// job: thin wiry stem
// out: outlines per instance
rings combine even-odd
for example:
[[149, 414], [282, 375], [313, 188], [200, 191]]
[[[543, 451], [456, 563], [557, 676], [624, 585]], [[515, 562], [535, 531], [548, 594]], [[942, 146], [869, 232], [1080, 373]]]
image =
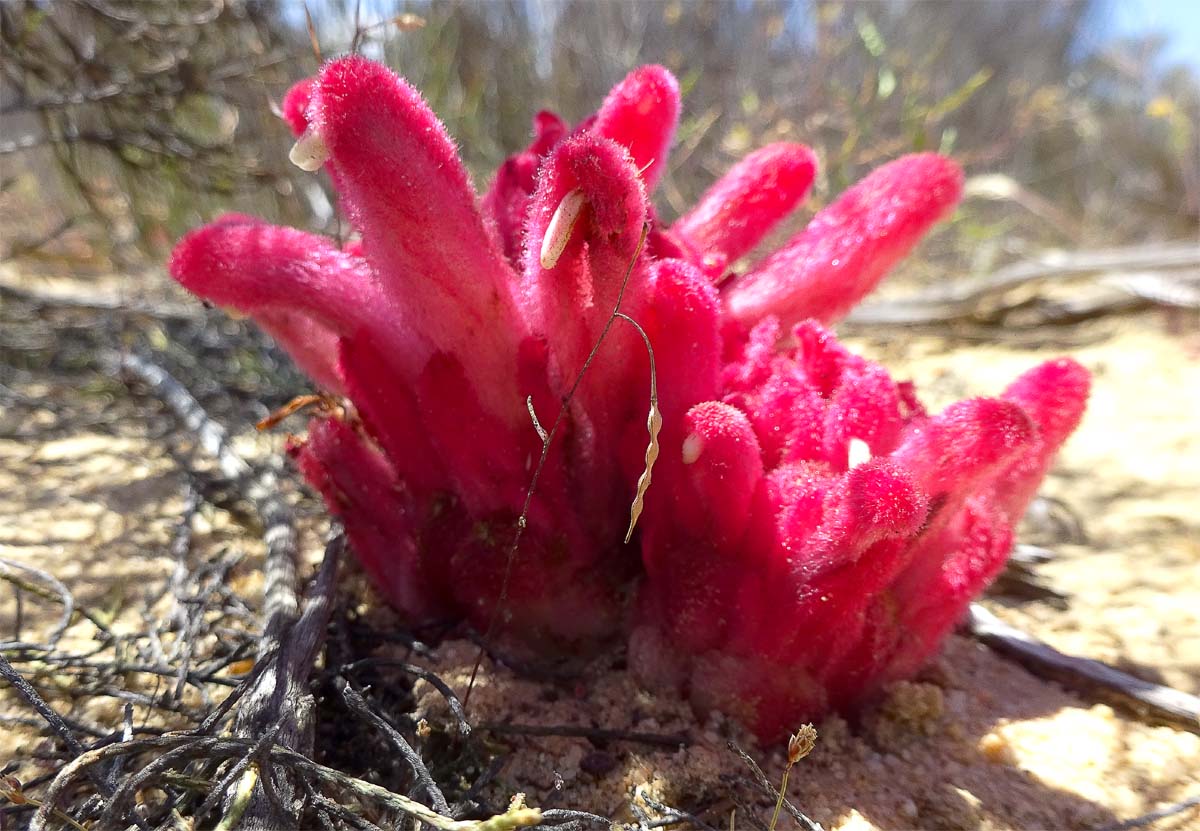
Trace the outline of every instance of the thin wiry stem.
[[463, 697], [463, 707], [467, 706], [486, 650], [494, 634], [507, 598], [513, 568], [521, 539], [528, 523], [528, 514], [553, 441], [569, 409], [571, 403], [581, 383], [613, 325], [621, 314], [620, 309], [627, 286], [645, 244], [649, 229], [649, 225], [643, 225], [639, 240], [619, 289], [613, 310], [563, 400], [551, 428], [544, 436], [540, 455], [531, 477], [512, 542], [508, 550], [497, 602], [493, 610], [471, 673], [466, 692]]
[[636, 492], [630, 511], [630, 522], [623, 542], [629, 543], [644, 506], [644, 497], [651, 483], [652, 469], [659, 455], [658, 437], [662, 427], [662, 417], [658, 405], [657, 378], [654, 352], [649, 338], [645, 331], [634, 319], [623, 313], [615, 312], [614, 316], [623, 319], [635, 328], [642, 338], [649, 356], [650, 381], [650, 405], [647, 420], [647, 428], [650, 438], [644, 457], [644, 469], [637, 483]]
[[807, 831], [823, 831], [822, 826], [808, 817], [792, 805], [783, 792], [775, 789], [754, 759], [735, 743], [731, 741], [727, 743], [727, 747], [747, 765], [760, 789], [772, 799], [780, 799], [782, 806], [786, 808], [798, 826]]

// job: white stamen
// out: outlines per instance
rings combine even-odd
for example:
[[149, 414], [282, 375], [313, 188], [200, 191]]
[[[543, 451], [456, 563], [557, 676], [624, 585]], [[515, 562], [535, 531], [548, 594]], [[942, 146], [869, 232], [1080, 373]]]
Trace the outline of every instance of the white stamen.
[[850, 438], [848, 448], [848, 468], [852, 469], [857, 467], [870, 461], [872, 457], [870, 448], [864, 440], [857, 438]]
[[699, 435], [692, 432], [684, 441], [682, 447], [682, 462], [689, 465], [695, 463], [699, 458], [703, 450], [703, 438]]
[[303, 171], [310, 172], [316, 172], [330, 156], [329, 149], [319, 132], [311, 127], [295, 142], [289, 153], [289, 160]]
[[569, 241], [574, 225], [585, 202], [584, 193], [575, 188], [564, 196], [552, 216], [544, 236], [540, 252], [540, 263], [543, 268], [550, 269], [555, 267]]

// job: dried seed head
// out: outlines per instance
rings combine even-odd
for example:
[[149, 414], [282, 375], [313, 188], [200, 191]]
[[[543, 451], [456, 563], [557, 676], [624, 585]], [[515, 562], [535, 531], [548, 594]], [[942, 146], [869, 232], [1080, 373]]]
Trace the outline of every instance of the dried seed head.
[[329, 148], [318, 131], [310, 127], [296, 142], [289, 153], [289, 160], [303, 171], [314, 172], [319, 169], [330, 156]]
[[555, 209], [543, 238], [540, 254], [540, 263], [543, 268], [550, 269], [556, 266], [570, 238], [572, 231], [586, 200], [582, 191], [575, 189], [566, 194]]
[[789, 738], [788, 747], [788, 765], [793, 765], [808, 755], [814, 749], [818, 734], [813, 724], [804, 724]]
[[631, 507], [631, 519], [624, 542], [628, 544], [644, 506], [644, 497], [651, 483], [652, 469], [659, 455], [660, 450], [659, 437], [663, 422], [656, 400], [652, 400], [647, 420], [647, 429], [650, 436], [650, 440], [645, 453], [645, 463], [644, 470], [637, 484], [636, 494]]

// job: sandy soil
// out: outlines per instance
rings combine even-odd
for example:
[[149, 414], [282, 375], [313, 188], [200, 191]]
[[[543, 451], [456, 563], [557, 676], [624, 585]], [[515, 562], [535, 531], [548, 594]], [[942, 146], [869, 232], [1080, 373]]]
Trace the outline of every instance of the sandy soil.
[[[1060, 555], [1039, 573], [1070, 600], [1065, 610], [1044, 603], [988, 601], [994, 612], [1064, 650], [1105, 660], [1142, 676], [1200, 693], [1200, 430], [1200, 339], [1195, 330], [1173, 333], [1162, 316], [1101, 321], [1069, 332], [1074, 345], [950, 341], [926, 335], [850, 340], [902, 376], [911, 376], [934, 407], [967, 395], [996, 392], [1022, 370], [1051, 354], [1070, 351], [1097, 374], [1090, 412], [1044, 488], [1081, 521], [1082, 539], [1046, 522], [1029, 528], [1025, 538], [1047, 545]], [[901, 685], [878, 712], [854, 727], [834, 718], [819, 726], [818, 749], [792, 773], [792, 801], [829, 829], [1097, 829], [1200, 793], [1200, 735], [1151, 725], [1043, 682], [964, 637], [955, 636], [940, 659], [913, 683]], [[132, 404], [120, 387], [98, 375], [29, 371], [5, 359], [0, 371], [0, 557], [55, 573], [89, 607], [109, 610], [116, 625], [136, 625], [136, 598], [171, 568], [165, 549], [181, 505], [180, 476], [162, 441], [167, 422]], [[732, 737], [753, 753], [776, 781], [782, 766], [777, 749], [756, 748], [728, 724], [697, 725], [683, 704], [641, 693], [610, 655], [568, 685], [524, 680], [489, 664], [472, 699], [473, 719], [686, 734], [692, 743], [683, 750], [581, 738], [493, 736], [511, 754], [495, 788], [527, 791], [531, 802], [617, 813], [636, 788], [674, 805], [705, 806], [745, 769], [724, 745]], [[197, 529], [197, 548], [240, 544], [257, 556], [260, 545], [219, 510], [205, 510]], [[0, 720], [0, 759], [27, 763], [40, 745], [36, 732]], [[475, 649], [454, 641], [442, 646], [435, 665], [453, 683], [464, 685]], [[53, 624], [51, 611], [22, 607], [22, 634], [29, 638]], [[10, 638], [17, 612], [13, 594], [0, 586], [0, 638]], [[1158, 830], [1200, 828], [1200, 809], [1151, 825]], [[27, 715], [8, 690], [0, 690], [0, 716]], [[117, 706], [73, 715], [111, 727]], [[249, 595], [257, 587], [251, 561], [235, 578]], [[748, 828], [726, 804], [714, 824]], [[419, 700], [434, 718], [440, 699], [428, 694]], [[252, 440], [255, 453], [283, 442]]]
[[[1023, 537], [1052, 547], [1060, 556], [1039, 571], [1049, 585], [1070, 597], [1065, 609], [1050, 604], [988, 601], [991, 610], [1065, 651], [1104, 660], [1147, 679], [1200, 693], [1200, 522], [1195, 513], [1200, 486], [1200, 439], [1193, 416], [1200, 408], [1200, 337], [1168, 333], [1163, 318], [1147, 316], [1092, 325], [1072, 332], [1073, 348], [1049, 344], [967, 344], [926, 336], [881, 340], [847, 338], [857, 348], [916, 381], [932, 409], [967, 396], [996, 393], [1023, 370], [1051, 355], [1069, 351], [1096, 373], [1095, 390], [1086, 420], [1061, 457], [1044, 491], [1071, 511], [1080, 527], [1030, 521]], [[828, 828], [855, 831], [871, 829], [1099, 829], [1200, 792], [1200, 736], [1166, 727], [1150, 726], [1038, 679], [963, 636], [953, 637], [938, 662], [912, 683], [900, 685], [876, 713], [852, 728], [837, 717], [819, 726], [818, 749], [792, 774], [794, 803]], [[538, 790], [556, 802], [610, 812], [639, 787], [668, 804], [695, 804], [720, 791], [713, 784], [744, 773], [725, 742], [751, 743], [728, 724], [696, 725], [686, 707], [641, 693], [627, 675], [601, 662], [576, 689], [548, 701], [544, 689], [497, 669], [475, 693], [476, 717], [484, 721], [567, 725], [688, 735], [693, 744], [675, 753], [653, 752], [639, 746], [568, 738], [523, 738], [505, 774], [507, 788]], [[464, 687], [475, 655], [473, 646], [448, 645], [434, 666]], [[1148, 827], [1173, 829], [1200, 828], [1200, 812], [1190, 811]], [[779, 748], [765, 750], [768, 774], [778, 781], [782, 760]]]

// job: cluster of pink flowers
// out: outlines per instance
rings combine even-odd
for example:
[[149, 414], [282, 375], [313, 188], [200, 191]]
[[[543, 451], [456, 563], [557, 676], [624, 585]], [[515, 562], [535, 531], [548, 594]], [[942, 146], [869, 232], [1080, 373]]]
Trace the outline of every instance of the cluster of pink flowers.
[[344, 523], [358, 557], [388, 600], [413, 621], [458, 618], [486, 628], [496, 608], [507, 555], [542, 442], [525, 408], [527, 397], [545, 424], [552, 420], [606, 323], [629, 272], [621, 309], [641, 324], [654, 347], [662, 418], [661, 453], [634, 543], [622, 544], [645, 446], [649, 355], [633, 326], [615, 326], [577, 389], [542, 473], [501, 614], [506, 637], [540, 653], [579, 651], [625, 633], [631, 665], [650, 685], [683, 690], [701, 711], [724, 710], [769, 739], [831, 709], [847, 709], [918, 669], [1007, 559], [1016, 522], [1084, 408], [1090, 378], [1071, 360], [1052, 361], [1025, 374], [997, 398], [967, 400], [929, 416], [911, 386], [843, 348], [826, 327], [849, 311], [959, 198], [962, 174], [951, 161], [933, 154], [910, 155], [883, 166], [840, 196], [778, 250], [739, 273], [739, 262], [806, 197], [817, 165], [809, 148], [784, 142], [753, 152], [711, 188], [692, 211], [667, 227], [648, 198], [664, 170], [681, 106], [677, 81], [662, 67], [640, 67], [617, 86], [594, 115], [573, 127], [548, 111], [537, 115], [533, 144], [504, 163], [480, 200], [444, 127], [414, 89], [378, 63], [355, 56], [334, 60], [287, 95], [283, 113], [299, 138], [293, 157], [301, 166], [327, 169], [358, 238], [348, 244], [241, 216], [228, 216], [185, 237], [172, 257], [172, 275], [195, 294], [254, 317], [342, 407], [315, 419], [295, 454], [305, 475]]

